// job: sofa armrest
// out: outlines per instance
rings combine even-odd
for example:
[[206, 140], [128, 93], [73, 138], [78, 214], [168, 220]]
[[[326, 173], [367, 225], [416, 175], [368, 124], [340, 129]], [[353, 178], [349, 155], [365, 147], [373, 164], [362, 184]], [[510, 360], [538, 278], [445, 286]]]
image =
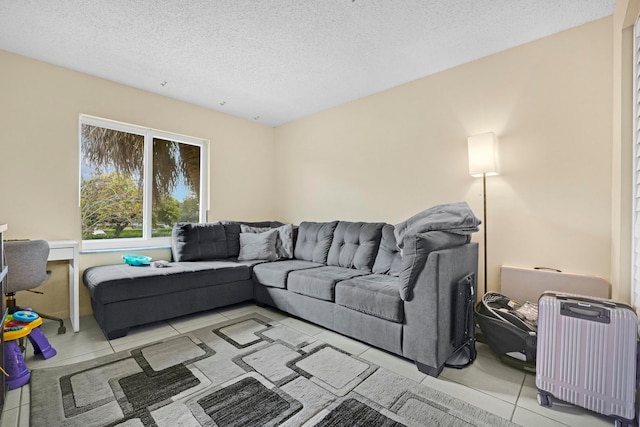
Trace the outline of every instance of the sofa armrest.
[[442, 231], [431, 231], [429, 232], [416, 234], [405, 237], [402, 254], [402, 263], [400, 275], [400, 296], [405, 301], [410, 301], [413, 297], [413, 288], [418, 277], [423, 270], [429, 255], [433, 252], [460, 246], [470, 242], [470, 235], [463, 235]]
[[[457, 282], [472, 272], [477, 278], [478, 262], [478, 243], [468, 243], [457, 247], [434, 251], [429, 254], [425, 264], [417, 276], [413, 288], [413, 298], [409, 301], [405, 301], [404, 306], [405, 323], [403, 329], [403, 356], [416, 361], [420, 370], [433, 376], [437, 376], [443, 368], [445, 362], [454, 351], [453, 343], [452, 310]], [[474, 295], [477, 290], [477, 281], [474, 281]]]

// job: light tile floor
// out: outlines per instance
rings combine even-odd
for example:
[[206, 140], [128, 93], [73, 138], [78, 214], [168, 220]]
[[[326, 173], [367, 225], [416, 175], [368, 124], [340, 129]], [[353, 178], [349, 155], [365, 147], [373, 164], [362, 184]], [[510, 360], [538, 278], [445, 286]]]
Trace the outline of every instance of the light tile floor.
[[[58, 354], [49, 360], [34, 359], [32, 347], [28, 347], [25, 360], [29, 369], [76, 363], [185, 333], [205, 326], [253, 312], [258, 312], [280, 323], [314, 336], [318, 339], [370, 361], [413, 380], [461, 399], [523, 426], [541, 427], [552, 426], [569, 426], [584, 427], [613, 425], [613, 420], [573, 406], [556, 404], [549, 408], [539, 406], [536, 400], [535, 376], [504, 365], [484, 344], [478, 344], [478, 358], [471, 366], [461, 370], [446, 368], [437, 379], [419, 372], [413, 363], [307, 322], [291, 317], [284, 313], [250, 304], [242, 304], [134, 328], [125, 337], [109, 341], [104, 336], [92, 316], [81, 317], [81, 329], [78, 333], [68, 332], [63, 335], [56, 335], [57, 323], [45, 321], [41, 328]], [[29, 384], [21, 388], [9, 391], [0, 423], [0, 427], [29, 426]], [[67, 321], [67, 331], [72, 330]]]

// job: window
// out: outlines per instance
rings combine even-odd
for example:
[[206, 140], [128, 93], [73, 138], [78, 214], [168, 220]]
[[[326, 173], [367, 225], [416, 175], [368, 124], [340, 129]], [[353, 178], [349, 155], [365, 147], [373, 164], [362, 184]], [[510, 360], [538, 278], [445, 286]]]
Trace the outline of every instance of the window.
[[173, 224], [180, 221], [197, 222], [205, 220], [206, 211], [207, 141], [87, 116], [80, 116], [80, 197], [83, 249], [103, 249], [168, 245]]

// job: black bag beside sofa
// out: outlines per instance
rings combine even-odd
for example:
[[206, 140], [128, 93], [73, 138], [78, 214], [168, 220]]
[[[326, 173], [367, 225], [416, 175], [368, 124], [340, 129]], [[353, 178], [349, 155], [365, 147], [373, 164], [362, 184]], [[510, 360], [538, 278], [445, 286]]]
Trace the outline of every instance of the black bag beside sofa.
[[[82, 277], [89, 290], [95, 318], [108, 339], [125, 336], [130, 327], [251, 300], [274, 307], [327, 328], [414, 361], [421, 371], [433, 376], [440, 374], [446, 361], [460, 346], [460, 334], [455, 322], [460, 316], [453, 310], [460, 281], [466, 280], [472, 288], [470, 292], [475, 296], [479, 246], [469, 242], [469, 235], [440, 231], [403, 235], [401, 251], [398, 247], [392, 224], [337, 221], [325, 222], [302, 222], [292, 234], [294, 243], [292, 258], [273, 260], [273, 252], [260, 252], [274, 241], [276, 232], [268, 231], [262, 236], [241, 235], [241, 223], [226, 221], [201, 224], [179, 223], [174, 226], [172, 238], [173, 262], [166, 268], [144, 268], [122, 265], [88, 267]], [[279, 222], [251, 223], [253, 227], [275, 228], [284, 226]], [[265, 259], [244, 259], [247, 253]]]

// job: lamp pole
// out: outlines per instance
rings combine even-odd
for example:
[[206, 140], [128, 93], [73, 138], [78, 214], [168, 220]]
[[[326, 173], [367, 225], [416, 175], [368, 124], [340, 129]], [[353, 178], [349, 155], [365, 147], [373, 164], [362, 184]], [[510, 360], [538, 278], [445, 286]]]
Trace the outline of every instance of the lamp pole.
[[483, 242], [484, 264], [484, 294], [488, 293], [487, 292], [487, 220], [486, 222], [487, 215], [486, 206], [487, 208], [486, 197], [486, 173], [483, 173], [483, 222], [484, 220], [483, 227]]
[[482, 176], [483, 194], [483, 223], [484, 275], [484, 293], [487, 293], [488, 283], [488, 265], [487, 248], [488, 244], [487, 240], [487, 199], [486, 180], [487, 174], [491, 176], [499, 174], [498, 173], [497, 138], [493, 132], [489, 132], [483, 134], [475, 135], [468, 137], [468, 147], [469, 169], [470, 175], [477, 178]]

